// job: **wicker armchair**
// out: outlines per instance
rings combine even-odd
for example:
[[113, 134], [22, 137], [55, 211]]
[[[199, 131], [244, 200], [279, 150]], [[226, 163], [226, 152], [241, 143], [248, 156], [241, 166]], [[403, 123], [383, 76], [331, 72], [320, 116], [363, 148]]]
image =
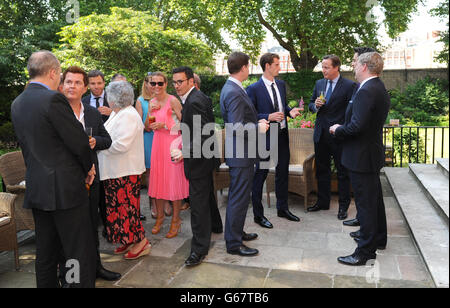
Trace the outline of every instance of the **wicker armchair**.
[[6, 193], [0, 193], [0, 214], [4, 213], [6, 216], [4, 217], [0, 217], [0, 251], [9, 251], [13, 250], [15, 258], [15, 266], [16, 270], [19, 270], [19, 256], [17, 238], [14, 205], [17, 196], [12, 194]]
[[[289, 129], [290, 158], [288, 191], [298, 194], [304, 197], [304, 206], [306, 211], [309, 204], [309, 194], [312, 192], [317, 191], [317, 182], [315, 172], [315, 160], [313, 136], [314, 129], [300, 128]], [[266, 181], [266, 190], [268, 207], [270, 207], [270, 192], [275, 191], [275, 168], [270, 168]]]
[[219, 144], [221, 147], [220, 152], [221, 158], [220, 162], [221, 164], [218, 170], [215, 170], [213, 174], [214, 185], [214, 189], [216, 194], [216, 200], [218, 200], [218, 192], [225, 188], [228, 188], [230, 185], [230, 181], [229, 168], [225, 163], [224, 155], [225, 151], [225, 130], [219, 130], [221, 131], [216, 131], [216, 136], [220, 141], [219, 140]]
[[25, 180], [26, 169], [23, 157], [21, 151], [6, 153], [0, 157], [0, 174], [6, 187], [6, 192], [18, 195], [15, 201], [15, 214], [17, 231], [26, 230], [35, 230], [33, 215], [31, 210], [25, 209], [23, 207], [25, 192], [25, 186], [17, 184]]

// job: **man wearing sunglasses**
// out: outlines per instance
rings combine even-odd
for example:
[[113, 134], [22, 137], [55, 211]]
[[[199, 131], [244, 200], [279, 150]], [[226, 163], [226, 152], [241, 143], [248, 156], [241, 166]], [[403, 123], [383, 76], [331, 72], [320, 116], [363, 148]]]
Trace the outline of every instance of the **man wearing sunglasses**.
[[213, 176], [213, 170], [219, 165], [219, 161], [215, 158], [205, 158], [202, 152], [201, 158], [193, 158], [194, 148], [202, 148], [205, 141], [214, 136], [214, 131], [207, 135], [201, 135], [201, 140], [194, 140], [194, 126], [194, 117], [199, 115], [201, 121], [200, 130], [208, 123], [214, 123], [214, 118], [211, 100], [201, 92], [196, 89], [194, 85], [194, 74], [191, 68], [187, 67], [180, 67], [173, 70], [173, 84], [175, 89], [183, 104], [182, 117], [182, 122], [188, 126], [190, 134], [189, 139], [189, 144], [184, 143], [186, 136], [183, 136], [183, 149], [189, 148], [190, 152], [190, 158], [184, 158], [184, 166], [185, 174], [189, 182], [189, 194], [192, 202], [191, 211], [191, 224], [193, 236], [190, 255], [184, 263], [188, 266], [194, 266], [200, 264], [204, 258], [208, 253], [210, 245], [211, 232], [221, 233], [223, 229], [222, 221], [220, 215], [214, 193]]

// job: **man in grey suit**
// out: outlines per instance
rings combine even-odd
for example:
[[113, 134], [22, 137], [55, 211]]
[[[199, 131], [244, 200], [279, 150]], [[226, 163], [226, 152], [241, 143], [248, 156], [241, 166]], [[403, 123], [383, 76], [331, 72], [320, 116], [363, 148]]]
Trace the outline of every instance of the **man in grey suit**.
[[225, 227], [225, 236], [227, 252], [231, 254], [246, 256], [253, 256], [258, 254], [258, 250], [247, 247], [242, 242], [256, 239], [258, 234], [248, 234], [243, 231], [249, 203], [256, 159], [256, 153], [250, 153], [252, 149], [256, 149], [256, 136], [258, 132], [265, 133], [269, 127], [268, 121], [263, 119], [258, 122], [257, 112], [246, 92], [242, 85], [243, 81], [247, 79], [249, 74], [249, 56], [241, 52], [233, 52], [228, 59], [228, 67], [230, 76], [222, 90], [220, 100], [221, 110], [226, 127], [225, 160], [230, 169], [230, 182]]

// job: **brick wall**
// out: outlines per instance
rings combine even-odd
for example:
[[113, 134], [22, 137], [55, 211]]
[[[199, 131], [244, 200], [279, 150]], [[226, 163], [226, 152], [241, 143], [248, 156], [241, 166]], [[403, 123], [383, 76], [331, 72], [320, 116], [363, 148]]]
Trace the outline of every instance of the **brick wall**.
[[[436, 78], [447, 79], [448, 81], [448, 69], [419, 69], [397, 70], [385, 70], [382, 75], [381, 78], [385, 84], [388, 90], [392, 89], [397, 88], [404, 90], [408, 84], [413, 84], [417, 81], [422, 79], [428, 76]], [[353, 72], [342, 72], [342, 76], [349, 79], [355, 80]]]

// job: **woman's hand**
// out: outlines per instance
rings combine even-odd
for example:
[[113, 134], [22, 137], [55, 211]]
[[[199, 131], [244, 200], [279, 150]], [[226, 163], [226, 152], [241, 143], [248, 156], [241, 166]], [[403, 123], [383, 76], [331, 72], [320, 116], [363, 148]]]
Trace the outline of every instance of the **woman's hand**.
[[151, 130], [155, 130], [164, 129], [165, 127], [165, 123], [160, 122], [156, 122], [149, 125], [149, 126]]

